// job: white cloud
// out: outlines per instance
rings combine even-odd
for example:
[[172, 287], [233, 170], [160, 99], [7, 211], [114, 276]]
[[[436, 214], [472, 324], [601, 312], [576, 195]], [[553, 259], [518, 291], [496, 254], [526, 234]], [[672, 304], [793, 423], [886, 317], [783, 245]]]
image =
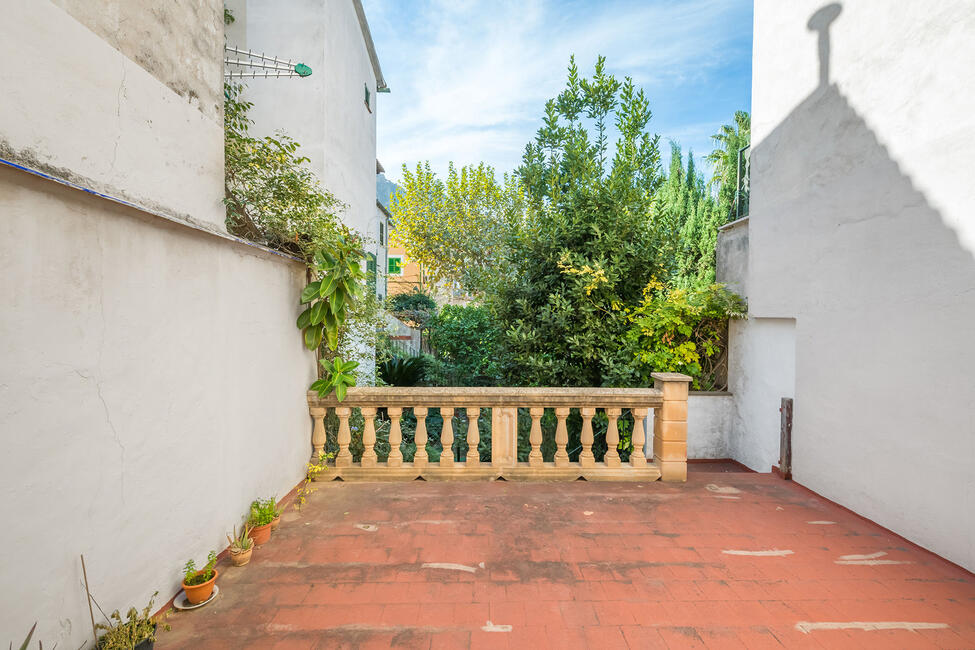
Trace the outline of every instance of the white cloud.
[[[728, 20], [743, 13], [741, 0], [694, 0], [686, 2], [578, 3], [558, 4], [550, 0], [511, 2], [480, 0], [435, 0], [408, 7], [390, 0], [367, 0], [365, 4], [391, 94], [382, 96], [379, 106], [379, 157], [395, 179], [400, 165], [430, 160], [435, 169], [443, 170], [450, 159], [462, 164], [485, 161], [506, 172], [518, 164], [523, 148], [536, 131], [545, 101], [562, 89], [569, 55], [574, 53], [581, 69], [588, 74], [598, 53], [606, 56], [609, 70], [618, 76], [629, 75], [649, 93], [652, 109], [657, 95], [707, 80], [709, 72], [726, 61], [730, 39], [735, 36]], [[652, 127], [664, 135], [697, 147], [701, 137], [692, 134], [702, 120], [694, 119], [686, 128], [664, 133], [659, 122]]]

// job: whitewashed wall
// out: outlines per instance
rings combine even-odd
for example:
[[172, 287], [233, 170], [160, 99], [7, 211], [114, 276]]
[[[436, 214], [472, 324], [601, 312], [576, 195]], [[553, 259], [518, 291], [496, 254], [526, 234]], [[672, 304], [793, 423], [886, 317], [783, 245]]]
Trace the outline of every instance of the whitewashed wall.
[[[247, 79], [246, 98], [253, 103], [254, 133], [262, 135], [283, 131], [301, 144], [301, 151], [326, 188], [348, 207], [341, 216], [344, 222], [366, 236], [372, 237], [377, 217], [375, 176], [376, 162], [376, 123], [377, 105], [382, 98], [375, 93], [377, 82], [352, 0], [294, 0], [283, 10], [281, 3], [273, 0], [227, 0], [237, 20], [227, 28], [228, 44], [303, 62], [313, 69], [310, 78]], [[372, 113], [364, 104], [364, 88], [367, 84], [371, 93]]]
[[[971, 368], [975, 366], [975, 349], [969, 340], [975, 318], [975, 184], [971, 183], [975, 159], [975, 15], [970, 0], [918, 3], [877, 0], [843, 3], [829, 29], [828, 78], [820, 84], [820, 55], [827, 53], [807, 24], [824, 3], [819, 0], [755, 1], [752, 172], [748, 290], [750, 320], [794, 318], [795, 396], [793, 467], [795, 480], [969, 569], [975, 569], [975, 406], [971, 396]], [[738, 411], [744, 422], [739, 454], [749, 463], [766, 463], [770, 454], [765, 423], [775, 417], [767, 411], [777, 400], [765, 361], [746, 361], [745, 385], [757, 384], [766, 404], [758, 414], [739, 402]], [[764, 338], [738, 353], [769, 357]]]
[[[183, 224], [115, 203], [6, 166], [0, 168], [0, 494], [9, 523], [0, 570], [0, 627], [6, 640], [21, 640], [34, 622], [45, 647], [79, 648], [91, 635], [78, 555], [85, 554], [92, 591], [106, 611], [144, 605], [157, 589], [160, 605], [177, 592], [182, 563], [226, 546], [225, 534], [257, 496], [283, 495], [300, 481], [309, 452], [309, 420], [303, 394], [314, 375], [314, 362], [294, 327], [304, 267], [222, 236], [222, 129], [220, 115], [176, 92], [148, 64], [136, 62], [65, 11], [43, 2], [0, 1], [3, 100], [0, 104], [0, 157], [142, 204]], [[204, 5], [183, 0], [137, 16], [150, 21], [185, 12], [175, 23], [199, 26], [187, 39], [220, 38], [220, 1], [208, 2], [213, 25], [192, 20]], [[100, 3], [109, 14], [120, 6], [107, 0]]]

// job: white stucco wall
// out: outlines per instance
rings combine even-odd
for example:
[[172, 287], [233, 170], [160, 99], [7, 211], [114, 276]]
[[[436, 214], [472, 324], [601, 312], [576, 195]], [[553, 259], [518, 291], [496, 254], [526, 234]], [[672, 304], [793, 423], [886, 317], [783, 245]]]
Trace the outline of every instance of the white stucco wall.
[[[227, 0], [237, 19], [228, 29], [228, 44], [303, 62], [314, 70], [309, 78], [247, 79], [246, 98], [254, 103], [250, 114], [254, 120], [253, 133], [264, 136], [283, 130], [301, 144], [301, 151], [326, 188], [347, 206], [341, 217], [344, 222], [366, 236], [372, 236], [376, 211], [376, 114], [379, 97], [376, 93], [376, 78], [352, 0], [295, 0], [285, 9], [275, 0]], [[372, 112], [364, 104], [364, 84], [370, 88]]]
[[[0, 1], [0, 54], [9, 65], [2, 66], [3, 100], [0, 104], [0, 135], [6, 159], [138, 203], [165, 218], [0, 164], [0, 499], [11, 506], [0, 579], [7, 595], [0, 610], [0, 628], [6, 638], [20, 641], [36, 620], [44, 647], [79, 648], [92, 634], [78, 556], [84, 553], [92, 592], [106, 611], [144, 606], [156, 589], [160, 606], [177, 592], [183, 562], [226, 547], [225, 535], [255, 497], [283, 495], [300, 481], [309, 452], [310, 423], [303, 395], [316, 369], [294, 325], [304, 274], [303, 265], [234, 241], [222, 233], [223, 155], [220, 116], [193, 103], [126, 55], [125, 43], [111, 45], [47, 0], [34, 2]], [[220, 1], [178, 0], [152, 13], [153, 19], [184, 10], [178, 24], [198, 27], [186, 39], [223, 41], [218, 28], [186, 18], [202, 12], [218, 17]], [[213, 64], [192, 48], [181, 51], [196, 81], [210, 79], [209, 94], [220, 94], [220, 79], [194, 73]], [[142, 33], [132, 24], [115, 36]], [[99, 0], [106, 11], [121, 10], [109, 0]], [[157, 41], [155, 47], [177, 47], [179, 43]]]
[[186, 560], [226, 546], [225, 534], [255, 497], [286, 494], [300, 479], [309, 453], [310, 424], [303, 395], [314, 374], [314, 359], [304, 350], [294, 325], [304, 275], [303, 266], [180, 227], [8, 168], [0, 168], [0, 259], [4, 259], [0, 287], [4, 306], [0, 316], [0, 417], [3, 451], [0, 455], [0, 494], [5, 503], [16, 504], [16, 522], [6, 537], [0, 584], [17, 593], [0, 607], [0, 629], [17, 636], [39, 620], [37, 636], [46, 644], [75, 648], [91, 635], [78, 555], [85, 553], [91, 590], [106, 611], [144, 605], [156, 589], [159, 606], [179, 590], [179, 569]]
[[[0, 158], [65, 177], [91, 189], [119, 197], [167, 214], [175, 215], [225, 232], [222, 192], [215, 194], [209, 189], [223, 186], [222, 116], [196, 98], [180, 95], [149, 71], [123, 54], [64, 10], [45, 0], [3, 0], [0, 4], [0, 58], [4, 63], [0, 68]], [[182, 61], [194, 83], [203, 78], [220, 89], [221, 67], [209, 61], [200, 76], [185, 52]], [[220, 21], [197, 23], [202, 40], [220, 38]], [[182, 1], [159, 11], [175, 13], [181, 9], [196, 18], [201, 3]], [[194, 35], [158, 44], [170, 48], [190, 50]], [[142, 33], [132, 27], [131, 39], [143, 39]], [[174, 133], [182, 134], [177, 140], [166, 135]], [[165, 77], [174, 86], [180, 80]], [[154, 14], [143, 12], [147, 20]]]
[[[968, 339], [975, 317], [975, 185], [971, 181], [975, 150], [975, 13], [969, 0], [918, 3], [869, 0], [843, 4], [829, 30], [829, 79], [820, 84], [817, 38], [806, 23], [823, 4], [820, 0], [756, 0], [754, 32], [752, 186], [749, 231], [749, 327], [762, 318], [795, 318], [795, 411], [793, 437], [793, 472], [795, 480], [969, 569], [975, 569], [975, 402], [971, 398], [970, 370], [975, 364], [975, 350]], [[747, 464], [765, 463], [771, 451], [764, 426], [739, 401], [738, 412], [746, 421], [740, 453]], [[767, 384], [767, 363], [745, 360], [744, 386]], [[764, 338], [739, 350], [739, 356], [769, 356]], [[779, 397], [769, 389], [762, 398], [770, 404]], [[737, 398], [746, 399], [741, 386], [732, 385]]]

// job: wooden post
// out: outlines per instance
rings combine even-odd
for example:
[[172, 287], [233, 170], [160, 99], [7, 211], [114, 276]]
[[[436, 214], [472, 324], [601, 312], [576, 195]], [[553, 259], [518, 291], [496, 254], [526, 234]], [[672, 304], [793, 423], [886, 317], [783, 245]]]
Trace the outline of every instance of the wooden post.
[[313, 450], [311, 458], [312, 463], [318, 463], [320, 456], [323, 452], [326, 439], [326, 432], [324, 424], [324, 418], [328, 410], [323, 407], [310, 407], [310, 413], [313, 419], [313, 423], [312, 442]]
[[691, 377], [678, 373], [652, 373], [655, 382], [654, 387], [662, 391], [662, 406], [654, 410], [654, 437], [653, 441], [654, 461], [660, 468], [662, 481], [681, 482], [686, 481], [687, 473], [687, 401], [689, 385]]

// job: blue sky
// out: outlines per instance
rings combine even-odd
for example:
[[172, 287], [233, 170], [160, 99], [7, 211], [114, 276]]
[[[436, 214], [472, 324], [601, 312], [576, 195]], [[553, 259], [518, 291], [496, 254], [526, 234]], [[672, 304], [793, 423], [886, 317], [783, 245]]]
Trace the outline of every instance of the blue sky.
[[752, 19], [751, 0], [608, 0], [604, 1], [556, 0], [362, 0], [385, 76], [392, 92], [378, 97], [378, 156], [391, 179], [399, 180], [401, 165], [427, 160], [441, 173], [451, 159], [459, 165], [485, 161], [502, 173], [517, 168], [525, 144], [532, 139], [540, 123], [545, 101], [561, 91], [570, 54], [574, 54], [582, 72], [590, 74], [598, 53], [607, 57], [607, 69], [618, 77], [629, 76], [647, 93], [654, 115], [650, 128], [660, 135], [664, 163], [669, 157], [669, 139], [693, 149], [696, 157], [711, 151], [710, 136], [739, 109], [750, 110]]

